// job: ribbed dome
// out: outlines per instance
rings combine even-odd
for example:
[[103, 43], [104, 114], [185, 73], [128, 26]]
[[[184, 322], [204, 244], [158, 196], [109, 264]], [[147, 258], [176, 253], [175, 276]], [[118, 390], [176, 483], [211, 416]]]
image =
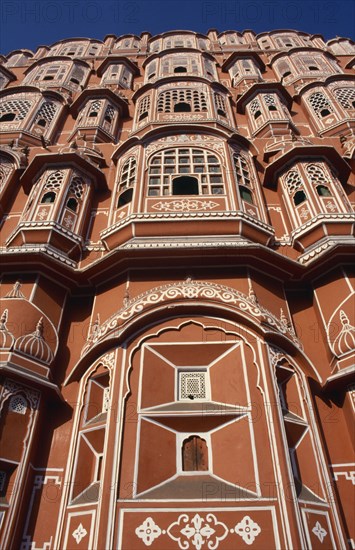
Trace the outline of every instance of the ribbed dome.
[[336, 338], [333, 345], [334, 353], [339, 356], [348, 352], [355, 349], [355, 327], [351, 325], [347, 316], [342, 309], [340, 312], [340, 319], [342, 324], [342, 328], [340, 332]]
[[42, 362], [50, 364], [53, 359], [53, 353], [50, 347], [45, 340], [43, 336], [43, 330], [44, 326], [43, 321], [43, 317], [38, 321], [35, 332], [20, 337], [16, 340], [15, 344], [14, 349], [18, 352], [25, 355], [30, 356]]
[[8, 317], [8, 311], [6, 308], [0, 318], [0, 349], [4, 349], [7, 350], [11, 349], [15, 340], [13, 335], [8, 330], [6, 325]]

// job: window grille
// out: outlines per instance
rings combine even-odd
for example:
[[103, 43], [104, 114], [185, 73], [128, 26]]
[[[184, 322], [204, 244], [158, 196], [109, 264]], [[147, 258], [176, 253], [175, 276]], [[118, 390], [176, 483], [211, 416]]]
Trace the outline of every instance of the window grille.
[[138, 119], [139, 121], [143, 119], [148, 117], [150, 106], [150, 95], [147, 95], [140, 101], [138, 111]]
[[168, 149], [158, 153], [151, 158], [149, 165], [148, 196], [152, 196], [173, 194], [173, 180], [180, 176], [193, 176], [198, 181], [199, 193], [204, 194], [224, 194], [224, 188], [221, 167], [218, 159], [215, 155], [204, 149], [184, 149]]
[[178, 383], [179, 393], [179, 400], [188, 399], [194, 400], [197, 399], [206, 399], [207, 395], [206, 382], [207, 371], [181, 371], [178, 373], [179, 377]]
[[188, 103], [191, 107], [191, 112], [196, 112], [207, 111], [207, 101], [206, 94], [201, 91], [189, 88], [187, 89], [178, 89], [165, 91], [159, 94], [158, 99], [158, 106], [157, 108], [158, 112], [169, 113], [174, 112], [174, 106], [178, 103]]
[[226, 104], [225, 99], [222, 95], [218, 94], [215, 93], [214, 96], [215, 105], [218, 113], [219, 114], [222, 116], [226, 117]]
[[316, 115], [320, 119], [334, 111], [330, 103], [326, 97], [322, 92], [316, 92], [309, 96], [308, 101], [314, 111]]
[[91, 117], [97, 117], [99, 113], [102, 106], [102, 100], [96, 100], [92, 102], [91, 103], [89, 109], [88, 116]]
[[213, 62], [209, 59], [205, 59], [204, 62], [205, 67], [205, 71], [207, 75], [213, 78], [215, 77], [215, 68]]
[[18, 395], [11, 397], [9, 404], [9, 411], [15, 413], [24, 415], [26, 412], [27, 408], [27, 404], [26, 400], [23, 396], [19, 395]]
[[73, 194], [78, 200], [82, 200], [84, 192], [84, 188], [85, 184], [82, 178], [78, 176], [74, 176], [71, 181], [69, 188], [69, 194]]
[[43, 103], [38, 112], [35, 118], [34, 122], [37, 123], [41, 120], [44, 120], [46, 123], [46, 125], [50, 125], [58, 109], [58, 105], [55, 104], [51, 102], [46, 102], [44, 103]]
[[136, 178], [136, 159], [132, 156], [127, 159], [122, 168], [121, 174], [118, 191], [120, 192], [134, 186]]
[[296, 170], [290, 170], [286, 175], [285, 179], [285, 183], [287, 190], [290, 195], [292, 195], [297, 191], [303, 186], [302, 181], [300, 176]]
[[61, 65], [54, 65], [47, 67], [41, 67], [35, 75], [32, 82], [43, 81], [50, 81], [54, 80], [61, 81], [64, 77], [67, 71], [68, 66], [67, 64]]
[[196, 56], [189, 56], [183, 57], [178, 55], [176, 56], [170, 56], [162, 61], [162, 66], [161, 74], [163, 75], [179, 73], [199, 74], [199, 67], [198, 62]]
[[24, 119], [28, 113], [31, 106], [32, 102], [25, 100], [10, 100], [0, 104], [0, 118], [7, 114], [15, 114], [15, 117], [11, 120], [16, 121], [20, 121]]
[[319, 166], [315, 164], [311, 164], [306, 167], [307, 174], [308, 174], [311, 182], [315, 185], [321, 184], [325, 185], [329, 184], [329, 180], [326, 176], [322, 168]]
[[261, 107], [260, 103], [258, 99], [254, 99], [250, 104], [249, 107], [250, 113], [255, 117], [253, 118], [258, 118], [259, 115], [260, 117], [261, 111]]
[[84, 51], [84, 45], [80, 44], [77, 44], [72, 43], [65, 45], [61, 52], [62, 55], [75, 56], [82, 56]]
[[104, 121], [108, 122], [110, 124], [113, 122], [115, 115], [116, 112], [112, 105], [108, 105], [106, 108], [104, 116]]
[[276, 108], [276, 101], [274, 96], [270, 94], [265, 94], [263, 97], [266, 105], [269, 107], [271, 106], [275, 106]]
[[240, 185], [245, 185], [251, 188], [251, 179], [250, 170], [246, 158], [239, 153], [235, 153], [233, 157], [234, 158], [234, 162], [237, 184]]
[[47, 179], [43, 189], [46, 191], [55, 191], [59, 190], [63, 182], [64, 177], [64, 173], [61, 171], [56, 171], [49, 175]]
[[75, 82], [76, 82], [80, 84], [84, 77], [85, 73], [85, 72], [82, 68], [78, 67], [74, 67], [74, 70], [72, 71], [70, 79]]
[[344, 88], [335, 90], [335, 95], [337, 99], [341, 105], [344, 109], [355, 109], [355, 89], [350, 87], [348, 88]]

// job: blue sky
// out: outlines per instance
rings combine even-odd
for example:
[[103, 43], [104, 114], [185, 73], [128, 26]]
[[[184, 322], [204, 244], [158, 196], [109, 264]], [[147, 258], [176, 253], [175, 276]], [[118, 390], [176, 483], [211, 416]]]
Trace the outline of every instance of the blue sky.
[[175, 0], [2, 0], [0, 8], [0, 52], [7, 55], [12, 49], [25, 48], [35, 50], [37, 46], [52, 43], [63, 38], [74, 37], [89, 37], [102, 39], [108, 34], [118, 35], [131, 33], [138, 34], [147, 30], [154, 34], [174, 29], [186, 29], [204, 33], [212, 27], [220, 31], [233, 29], [241, 31], [247, 29], [261, 32], [276, 29], [299, 29], [313, 34], [320, 33], [328, 40], [338, 35], [354, 38], [355, 32], [355, 0]]

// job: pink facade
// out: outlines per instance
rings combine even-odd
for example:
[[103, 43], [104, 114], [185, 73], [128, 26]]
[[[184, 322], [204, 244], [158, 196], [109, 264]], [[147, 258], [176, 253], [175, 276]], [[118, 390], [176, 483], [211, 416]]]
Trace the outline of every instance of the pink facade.
[[1, 317], [0, 322], [0, 546], [9, 550], [106, 549], [140, 550], [278, 548], [355, 549], [354, 500], [355, 325], [354, 310], [354, 131], [355, 125], [354, 42], [340, 37], [325, 43], [322, 37], [285, 29], [256, 35], [251, 31], [201, 34], [177, 30], [157, 36], [107, 36], [105, 41], [72, 38], [32, 52], [20, 49], [1, 59], [0, 80]]

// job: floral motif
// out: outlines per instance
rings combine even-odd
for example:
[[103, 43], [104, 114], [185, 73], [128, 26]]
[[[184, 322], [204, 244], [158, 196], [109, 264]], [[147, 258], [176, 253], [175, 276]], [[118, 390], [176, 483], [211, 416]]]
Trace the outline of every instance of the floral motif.
[[[178, 542], [179, 548], [183, 550], [190, 548], [189, 541], [196, 550], [200, 550], [206, 542], [209, 549], [214, 550], [219, 546], [219, 542], [223, 540], [228, 535], [228, 529], [224, 523], [217, 521], [217, 518], [212, 514], [207, 514], [206, 518], [202, 518], [198, 513], [191, 520], [187, 514], [183, 514], [179, 516], [178, 520], [170, 525], [167, 532], [170, 538]], [[177, 530], [176, 534], [172, 533]], [[185, 526], [180, 527], [185, 524]]]
[[255, 522], [248, 516], [245, 516], [235, 527], [235, 533], [239, 535], [247, 545], [252, 545], [256, 537], [260, 534], [261, 530], [260, 526]]
[[162, 532], [158, 525], [154, 521], [151, 517], [147, 517], [144, 521], [135, 531], [137, 537], [141, 539], [146, 546], [151, 546], [154, 540], [160, 536]]
[[320, 541], [322, 543], [327, 534], [327, 532], [321, 525], [321, 524], [317, 521], [315, 525], [312, 530], [312, 531], [317, 537]]
[[301, 219], [307, 219], [309, 217], [310, 213], [308, 209], [304, 207], [300, 210], [300, 215]]
[[87, 535], [87, 531], [86, 530], [81, 523], [80, 523], [76, 530], [74, 531], [73, 531], [72, 535], [74, 538], [77, 544], [79, 544], [83, 538]]
[[164, 202], [162, 200], [151, 207], [159, 211], [166, 211], [164, 212], [173, 211], [171, 212], [180, 211], [191, 211], [212, 209], [217, 207], [218, 203], [211, 201], [192, 200], [186, 199], [181, 200], [167, 201]]
[[337, 209], [335, 204], [333, 203], [335, 202], [330, 201], [326, 203], [326, 209], [332, 212], [335, 212]]
[[40, 208], [38, 212], [38, 218], [42, 221], [46, 219], [47, 219], [48, 215], [48, 210], [45, 208]]

